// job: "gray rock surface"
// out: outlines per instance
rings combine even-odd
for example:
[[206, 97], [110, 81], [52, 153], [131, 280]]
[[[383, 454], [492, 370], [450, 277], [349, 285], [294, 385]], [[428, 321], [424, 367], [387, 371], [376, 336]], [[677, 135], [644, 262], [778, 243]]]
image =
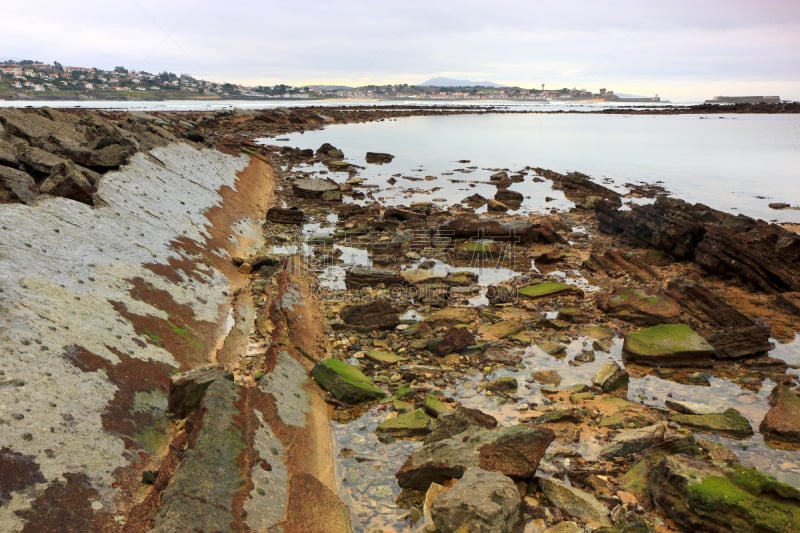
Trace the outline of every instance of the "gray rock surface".
[[603, 526], [610, 526], [609, 510], [598, 500], [590, 494], [554, 478], [537, 477], [538, 485], [553, 505], [559, 508], [569, 515], [578, 518], [586, 518]]
[[431, 517], [438, 531], [442, 533], [454, 533], [458, 531], [468, 531], [476, 533], [501, 533], [515, 531], [522, 519], [520, 494], [512, 480], [503, 474], [496, 472], [489, 472], [476, 467], [467, 468], [462, 478], [449, 489], [441, 493], [435, 498], [431, 507]]

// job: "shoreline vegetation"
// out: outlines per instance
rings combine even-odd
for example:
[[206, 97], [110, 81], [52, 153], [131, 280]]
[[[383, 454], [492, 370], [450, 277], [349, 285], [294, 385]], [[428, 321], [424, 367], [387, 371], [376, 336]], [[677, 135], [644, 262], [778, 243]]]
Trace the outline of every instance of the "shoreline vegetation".
[[[347, 154], [326, 142], [315, 150], [270, 143], [282, 134], [405, 116], [491, 112], [484, 107], [283, 107], [259, 111], [112, 111], [0, 108], [0, 339], [8, 354], [0, 364], [0, 418], [4, 427], [0, 462], [0, 531], [43, 531], [58, 523], [83, 531], [430, 531], [739, 531], [800, 532], [800, 397], [797, 361], [779, 347], [797, 347], [800, 330], [800, 234], [782, 226], [671, 198], [656, 187], [616, 192], [576, 171], [565, 174], [539, 167], [466, 169], [494, 187], [488, 196], [474, 194], [452, 204], [387, 202], [358, 176], [360, 167], [391, 162], [392, 153]], [[572, 203], [567, 211], [521, 214], [511, 183], [549, 183]], [[364, 252], [364, 264], [348, 263], [345, 250]], [[448, 178], [444, 173], [424, 178], [432, 189]], [[339, 286], [329, 278], [331, 269], [342, 273]]]

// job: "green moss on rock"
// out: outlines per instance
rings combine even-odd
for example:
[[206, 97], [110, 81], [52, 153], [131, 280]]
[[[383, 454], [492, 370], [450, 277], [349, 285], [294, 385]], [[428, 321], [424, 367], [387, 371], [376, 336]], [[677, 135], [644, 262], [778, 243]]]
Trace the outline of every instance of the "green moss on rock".
[[324, 389], [337, 399], [349, 403], [358, 403], [382, 398], [386, 395], [383, 390], [378, 387], [357, 367], [337, 359], [329, 358], [317, 363], [312, 371], [312, 376], [320, 385]]
[[691, 415], [693, 414], [674, 414], [669, 417], [672, 421], [691, 428], [698, 431], [704, 431], [736, 437], [747, 437], [754, 434], [753, 430], [748, 420], [732, 407], [721, 413]]
[[568, 292], [575, 292], [579, 290], [575, 287], [561, 283], [549, 281], [544, 282], [523, 287], [518, 290], [518, 294], [530, 298], [537, 298]]
[[639, 363], [666, 366], [711, 366], [711, 358], [715, 353], [714, 349], [706, 340], [685, 324], [662, 324], [630, 333], [626, 336], [623, 346], [623, 353], [628, 359]]
[[411, 412], [401, 414], [397, 416], [385, 420], [378, 426], [377, 431], [380, 433], [385, 433], [397, 437], [407, 437], [423, 435], [431, 432], [430, 428], [431, 418], [427, 415], [423, 409], [417, 409]]

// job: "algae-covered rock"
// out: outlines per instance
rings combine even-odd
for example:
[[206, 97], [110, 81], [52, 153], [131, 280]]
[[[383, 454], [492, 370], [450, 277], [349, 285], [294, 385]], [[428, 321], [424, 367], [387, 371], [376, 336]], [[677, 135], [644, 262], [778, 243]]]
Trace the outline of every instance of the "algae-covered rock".
[[518, 294], [525, 297], [532, 298], [537, 298], [566, 293], [581, 293], [580, 289], [570, 285], [557, 282], [547, 281], [523, 287], [518, 290]]
[[377, 429], [378, 433], [383, 433], [391, 435], [395, 437], [407, 437], [423, 435], [430, 433], [431, 418], [427, 415], [423, 409], [417, 409], [410, 412], [401, 414], [395, 417], [389, 418], [380, 423]]
[[337, 359], [329, 358], [318, 362], [312, 370], [312, 376], [320, 385], [324, 389], [337, 399], [349, 403], [356, 403], [378, 399], [386, 395], [383, 390], [376, 386], [369, 377], [363, 374], [359, 368]]
[[382, 351], [378, 350], [372, 350], [365, 353], [366, 357], [376, 362], [381, 363], [388, 364], [392, 364], [400, 362], [407, 361], [408, 359], [407, 357], [401, 356], [393, 352]]
[[598, 307], [613, 316], [634, 324], [650, 326], [666, 323], [677, 322], [680, 315], [681, 307], [670, 299], [661, 296], [650, 294], [635, 288], [623, 288], [598, 299]]
[[649, 473], [648, 484], [654, 502], [684, 529], [697, 531], [778, 532], [800, 532], [800, 491], [777, 481], [769, 475], [737, 465], [724, 469], [684, 455], [668, 455]]
[[436, 395], [428, 392], [425, 396], [423, 408], [427, 412], [433, 416], [438, 417], [453, 410], [453, 408]]
[[664, 324], [629, 333], [626, 337], [623, 346], [623, 354], [626, 359], [641, 364], [659, 366], [711, 366], [714, 349], [707, 341], [688, 326], [683, 324]]
[[695, 430], [721, 434], [736, 437], [747, 437], [754, 434], [753, 430], [748, 420], [744, 417], [735, 409], [730, 408], [722, 413], [702, 414], [695, 415], [689, 414], [673, 414], [669, 417], [672, 421]]
[[629, 382], [630, 378], [626, 370], [622, 369], [616, 362], [608, 362], [601, 367], [592, 379], [592, 383], [600, 387], [603, 391], [608, 393], [626, 386]]

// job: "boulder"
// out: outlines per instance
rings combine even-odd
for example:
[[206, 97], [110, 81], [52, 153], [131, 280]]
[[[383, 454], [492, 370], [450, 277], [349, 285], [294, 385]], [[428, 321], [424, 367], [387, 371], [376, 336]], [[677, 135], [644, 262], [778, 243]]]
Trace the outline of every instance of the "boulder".
[[341, 159], [345, 157], [343, 151], [335, 147], [329, 143], [323, 143], [316, 151], [316, 156], [323, 159], [327, 158], [331, 159]]
[[503, 221], [495, 219], [472, 216], [460, 216], [447, 221], [439, 227], [439, 233], [443, 236], [465, 239], [476, 238], [486, 238], [494, 240], [516, 242], [523, 244], [538, 243], [559, 243], [565, 241], [554, 229], [542, 224], [536, 224], [523, 220], [515, 220]]
[[18, 167], [19, 161], [16, 156], [14, 146], [10, 143], [4, 139], [0, 138], [0, 166]]
[[424, 490], [433, 482], [441, 483], [451, 478], [460, 478], [469, 467], [476, 466], [489, 471], [497, 471], [512, 477], [524, 479], [532, 478], [545, 451], [555, 437], [553, 432], [546, 428], [518, 425], [492, 430], [472, 427], [454, 437], [424, 445], [416, 450], [406, 461], [396, 474], [399, 487]]
[[11, 201], [17, 200], [26, 204], [30, 204], [35, 201], [39, 193], [39, 188], [33, 178], [27, 173], [5, 166], [0, 166], [0, 189], [5, 189], [9, 191]]
[[452, 353], [460, 353], [475, 343], [475, 336], [469, 329], [462, 327], [452, 327], [440, 338], [434, 339], [428, 343], [428, 349], [439, 356], [443, 356]]
[[30, 169], [41, 174], [47, 175], [54, 171], [55, 167], [68, 160], [63, 157], [54, 154], [34, 146], [28, 146], [17, 150], [17, 156], [20, 162]]
[[394, 155], [388, 153], [372, 152], [366, 152], [365, 159], [367, 163], [372, 164], [380, 164], [391, 163], [394, 158]]
[[438, 414], [438, 419], [434, 425], [433, 430], [425, 439], [425, 444], [436, 442], [450, 438], [466, 430], [472, 426], [481, 427], [487, 429], [492, 429], [496, 428], [498, 423], [495, 418], [479, 410], [460, 406]]
[[656, 445], [660, 443], [664, 440], [667, 433], [667, 422], [661, 422], [656, 424], [640, 428], [625, 430], [621, 431], [614, 435], [610, 442], [603, 447], [600, 453], [600, 459], [612, 459], [616, 457], [622, 457], [639, 452]]
[[292, 182], [292, 189], [296, 197], [301, 198], [322, 200], [325, 201], [341, 201], [341, 192], [337, 183], [329, 179], [301, 178]]
[[515, 210], [520, 208], [524, 200], [523, 194], [518, 192], [506, 189], [497, 191], [494, 197], [495, 200]]
[[637, 325], [650, 326], [667, 323], [674, 323], [679, 321], [681, 309], [679, 305], [670, 299], [661, 296], [650, 294], [635, 288], [623, 288], [598, 298], [597, 303], [598, 308], [615, 317]]
[[713, 348], [707, 341], [688, 326], [683, 324], [664, 324], [629, 333], [625, 338], [623, 345], [623, 355], [626, 360], [642, 364], [654, 366], [669, 366], [673, 367], [684, 366], [712, 366], [712, 358], [715, 353]]
[[720, 532], [734, 531], [749, 532], [800, 532], [800, 491], [756, 470], [736, 465], [729, 468], [718, 466], [681, 454], [673, 454], [665, 457], [648, 473], [647, 484], [653, 502], [678, 524], [682, 530]]
[[771, 392], [769, 400], [771, 407], [760, 424], [759, 431], [763, 434], [765, 439], [793, 443], [800, 443], [800, 394], [783, 384], [778, 384]]
[[401, 274], [391, 269], [382, 269], [370, 267], [354, 266], [347, 269], [345, 276], [345, 284], [348, 289], [356, 289], [367, 286], [376, 286], [382, 284], [386, 287], [397, 286], [405, 286], [406, 282]]
[[48, 194], [66, 198], [90, 205], [94, 205], [94, 194], [96, 190], [89, 181], [73, 162], [67, 160], [61, 162], [54, 167], [51, 173], [45, 181], [40, 185], [40, 192], [43, 194]]
[[376, 430], [379, 433], [387, 434], [398, 438], [425, 435], [431, 432], [431, 417], [422, 409], [417, 409], [413, 411], [389, 418], [380, 423]]
[[267, 210], [266, 220], [270, 222], [283, 224], [302, 225], [305, 220], [305, 216], [302, 210], [295, 207], [291, 208], [280, 208], [274, 207]]
[[317, 363], [312, 370], [312, 376], [322, 388], [328, 392], [335, 398], [341, 401], [353, 404], [379, 399], [386, 395], [383, 390], [376, 386], [369, 377], [363, 374], [359, 368], [337, 359], [329, 358]]
[[350, 306], [342, 310], [340, 314], [343, 321], [354, 330], [361, 332], [371, 332], [376, 330], [393, 329], [400, 323], [399, 314], [388, 300], [378, 299], [366, 304], [358, 304]]
[[492, 213], [504, 213], [508, 211], [511, 207], [503, 203], [493, 199], [487, 199], [487, 212]]
[[606, 507], [592, 495], [584, 491], [569, 485], [564, 482], [554, 478], [537, 477], [538, 484], [550, 502], [570, 516], [588, 519], [597, 525], [604, 526], [611, 526], [610, 513]]
[[754, 433], [749, 421], [735, 409], [730, 408], [721, 413], [701, 414], [670, 414], [671, 421], [690, 428], [696, 431], [714, 433], [738, 438], [751, 437]]
[[630, 378], [627, 371], [623, 369], [616, 363], [612, 361], [605, 364], [600, 368], [592, 378], [592, 383], [601, 388], [604, 392], [609, 393], [627, 386]]
[[533, 299], [568, 293], [578, 294], [582, 296], [582, 292], [579, 288], [566, 284], [550, 281], [546, 281], [544, 282], [538, 283], [519, 288], [517, 292], [522, 296]]
[[469, 467], [458, 481], [448, 490], [441, 493], [435, 498], [431, 507], [431, 518], [438, 532], [445, 533], [455, 533], [461, 531], [467, 531], [477, 533], [496, 533], [516, 531], [522, 523], [522, 501], [518, 490], [512, 479], [498, 472], [490, 472], [477, 467]]

